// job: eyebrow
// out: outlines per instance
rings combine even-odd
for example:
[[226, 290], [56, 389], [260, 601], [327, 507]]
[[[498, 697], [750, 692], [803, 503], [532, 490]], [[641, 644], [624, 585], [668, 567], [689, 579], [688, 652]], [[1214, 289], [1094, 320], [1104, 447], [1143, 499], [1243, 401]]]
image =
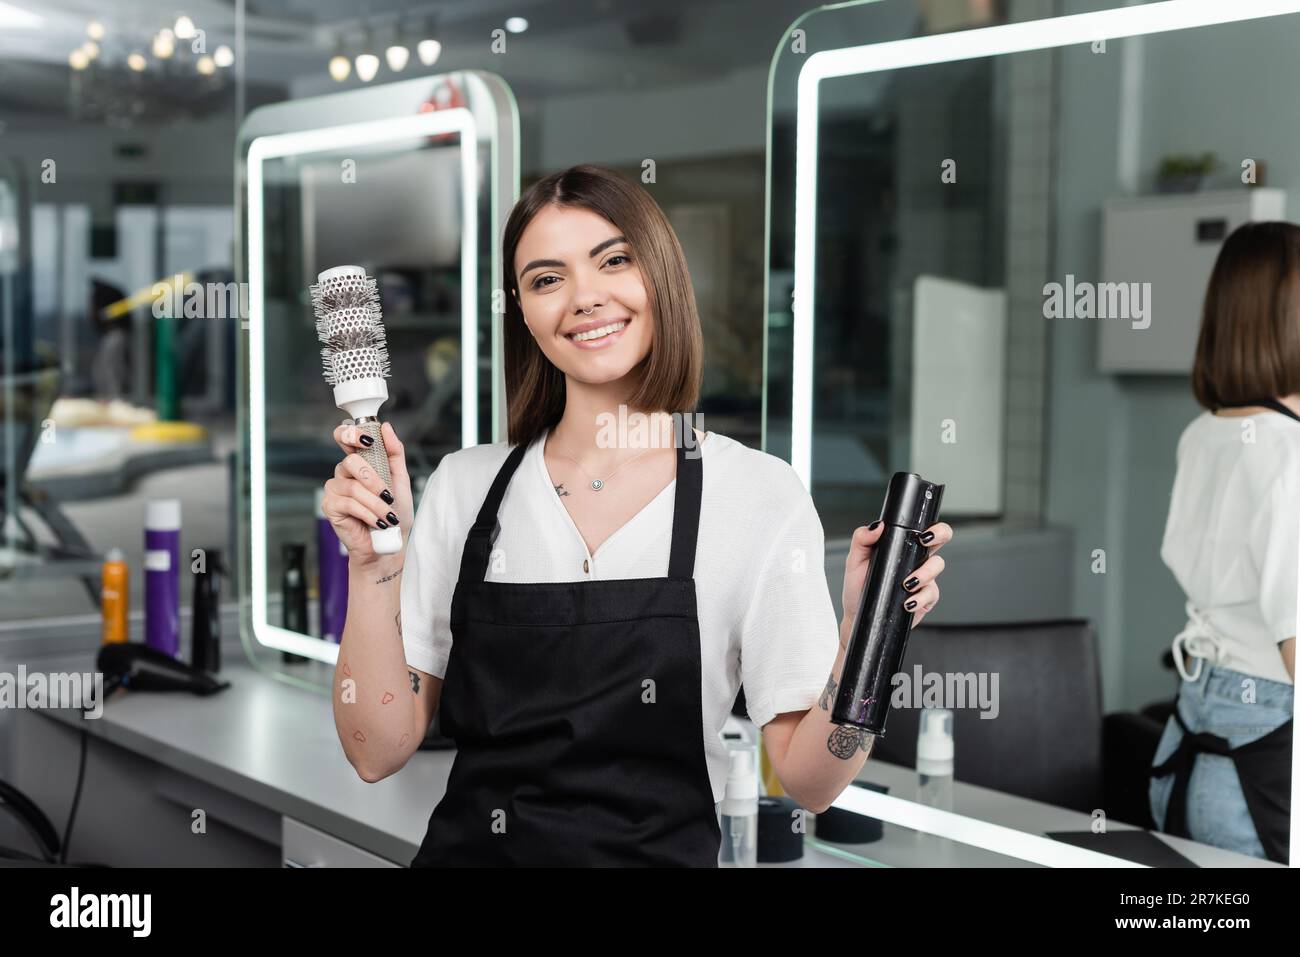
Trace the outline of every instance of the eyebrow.
[[[518, 274], [522, 279], [530, 270], [541, 267], [557, 267], [562, 268], [566, 265], [562, 260], [548, 259], [537, 259], [527, 264]], [[588, 256], [593, 258], [610, 246], [620, 243], [627, 242], [626, 237], [622, 235], [618, 235], [602, 242], [590, 250]]]

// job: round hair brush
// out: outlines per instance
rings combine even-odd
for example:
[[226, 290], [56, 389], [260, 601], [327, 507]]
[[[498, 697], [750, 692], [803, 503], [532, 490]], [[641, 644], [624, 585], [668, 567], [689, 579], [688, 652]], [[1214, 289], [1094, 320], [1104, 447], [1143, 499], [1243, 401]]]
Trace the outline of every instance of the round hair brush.
[[[310, 289], [318, 337], [325, 346], [321, 351], [325, 381], [332, 386], [336, 407], [347, 412], [359, 429], [373, 438], [373, 445], [359, 449], [359, 454], [373, 468], [386, 487], [392, 487], [388, 458], [377, 414], [388, 395], [385, 379], [389, 374], [389, 361], [376, 282], [359, 266], [344, 265], [323, 271]], [[402, 534], [399, 526], [370, 530], [372, 545], [376, 554], [395, 554], [402, 549]]]

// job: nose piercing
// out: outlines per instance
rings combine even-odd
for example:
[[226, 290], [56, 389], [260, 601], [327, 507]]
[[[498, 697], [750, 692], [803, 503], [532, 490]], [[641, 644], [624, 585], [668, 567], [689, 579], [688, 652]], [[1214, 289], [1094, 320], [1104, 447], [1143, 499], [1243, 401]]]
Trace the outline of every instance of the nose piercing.
[[592, 314], [592, 310], [588, 309], [584, 309], [583, 312], [588, 315]]

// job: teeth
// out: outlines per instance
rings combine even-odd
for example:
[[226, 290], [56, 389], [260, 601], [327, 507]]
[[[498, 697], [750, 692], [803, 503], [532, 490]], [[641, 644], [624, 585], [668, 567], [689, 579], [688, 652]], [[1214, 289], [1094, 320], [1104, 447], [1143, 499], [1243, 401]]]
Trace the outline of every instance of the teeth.
[[584, 332], [571, 335], [571, 338], [575, 341], [587, 341], [593, 339], [599, 338], [617, 331], [625, 327], [628, 321], [620, 321], [606, 326]]

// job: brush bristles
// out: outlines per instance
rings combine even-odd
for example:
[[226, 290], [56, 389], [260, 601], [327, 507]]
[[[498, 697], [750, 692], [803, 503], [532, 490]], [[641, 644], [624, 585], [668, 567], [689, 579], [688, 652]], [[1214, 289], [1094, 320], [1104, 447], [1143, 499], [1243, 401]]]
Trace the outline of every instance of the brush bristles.
[[376, 281], [369, 276], [345, 276], [314, 284], [310, 288], [316, 321], [317, 336], [325, 346], [321, 351], [324, 378], [331, 387], [362, 378], [388, 377], [390, 366]]

